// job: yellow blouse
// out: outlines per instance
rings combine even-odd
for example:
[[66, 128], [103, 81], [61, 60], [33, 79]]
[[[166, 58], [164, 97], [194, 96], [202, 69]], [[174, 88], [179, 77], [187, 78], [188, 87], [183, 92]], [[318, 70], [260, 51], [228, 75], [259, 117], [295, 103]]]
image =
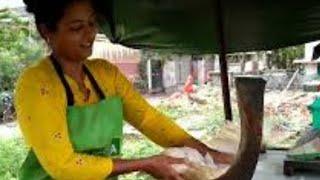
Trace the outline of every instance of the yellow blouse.
[[[17, 84], [15, 94], [15, 104], [17, 112], [18, 121], [24, 137], [26, 141], [34, 151], [41, 164], [50, 176], [56, 179], [104, 179], [111, 173], [113, 166], [112, 158], [108, 158], [88, 155], [74, 152], [72, 145], [69, 139], [66, 117], [67, 100], [64, 88], [49, 58], [44, 58], [35, 65], [26, 69], [20, 77]], [[167, 117], [163, 115], [147, 103], [120, 71], [113, 65], [105, 60], [98, 59], [94, 60], [87, 60], [85, 63], [92, 73], [100, 87], [108, 95], [114, 95], [122, 97], [125, 120], [136, 128], [153, 141], [158, 144], [165, 147], [178, 146], [182, 145], [188, 139], [192, 137], [188, 134]], [[85, 79], [85, 86], [91, 90], [88, 102], [84, 102], [84, 96], [79, 89], [76, 83], [69, 77], [65, 75], [68, 82], [74, 95], [76, 105], [81, 105], [87, 103], [94, 103], [99, 100], [87, 77]]]

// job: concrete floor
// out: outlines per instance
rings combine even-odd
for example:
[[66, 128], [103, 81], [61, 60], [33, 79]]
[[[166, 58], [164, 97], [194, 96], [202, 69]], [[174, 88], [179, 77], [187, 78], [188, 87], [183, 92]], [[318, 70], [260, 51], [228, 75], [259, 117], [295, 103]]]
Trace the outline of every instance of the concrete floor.
[[293, 175], [295, 176], [288, 177], [284, 175], [283, 174], [283, 160], [285, 159], [286, 153], [285, 151], [267, 151], [267, 153], [260, 156], [258, 164], [254, 175], [253, 180], [320, 180], [320, 173], [310, 172], [297, 172]]

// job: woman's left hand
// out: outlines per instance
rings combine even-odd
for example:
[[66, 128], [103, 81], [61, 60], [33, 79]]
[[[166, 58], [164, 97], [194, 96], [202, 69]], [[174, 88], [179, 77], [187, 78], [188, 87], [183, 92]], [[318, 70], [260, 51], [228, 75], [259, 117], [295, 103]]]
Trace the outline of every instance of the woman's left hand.
[[231, 164], [235, 159], [235, 154], [233, 154], [221, 152], [218, 151], [210, 148], [206, 145], [195, 139], [191, 139], [184, 143], [184, 145], [187, 147], [188, 147], [196, 149], [204, 156], [208, 153], [210, 154], [213, 159], [216, 163], [225, 164]]
[[217, 151], [209, 148], [207, 148], [207, 153], [209, 153], [214, 160], [216, 162], [222, 164], [231, 164], [235, 159], [235, 155], [233, 154], [222, 152]]

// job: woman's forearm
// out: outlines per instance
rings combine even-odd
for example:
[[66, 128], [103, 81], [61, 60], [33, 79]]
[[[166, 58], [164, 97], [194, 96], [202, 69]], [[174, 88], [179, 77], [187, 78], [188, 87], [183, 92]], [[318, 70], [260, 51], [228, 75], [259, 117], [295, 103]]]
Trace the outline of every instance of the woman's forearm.
[[178, 173], [172, 168], [172, 164], [185, 164], [185, 161], [183, 159], [168, 157], [170, 156], [160, 155], [157, 155], [146, 158], [133, 160], [114, 159], [114, 163], [113, 170], [110, 176], [114, 176], [135, 171], [142, 171], [147, 173], [158, 179], [168, 179], [177, 180], [181, 179], [179, 173]]
[[198, 140], [194, 138], [191, 138], [189, 139], [184, 142], [184, 146], [196, 149], [203, 155], [206, 155], [207, 151], [208, 153], [209, 148], [204, 144]]
[[113, 162], [113, 170], [110, 176], [113, 176], [121, 174], [128, 173], [136, 171], [147, 171], [148, 167], [150, 163], [150, 162], [147, 157], [143, 159], [128, 160], [122, 159], [114, 159]]

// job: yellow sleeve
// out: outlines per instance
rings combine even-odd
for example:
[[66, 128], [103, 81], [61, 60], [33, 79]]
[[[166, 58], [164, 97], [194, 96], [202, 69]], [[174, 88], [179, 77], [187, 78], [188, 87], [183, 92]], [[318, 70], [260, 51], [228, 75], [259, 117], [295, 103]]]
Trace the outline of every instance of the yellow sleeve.
[[124, 106], [124, 115], [126, 120], [132, 125], [153, 141], [158, 144], [164, 147], [168, 147], [179, 146], [183, 145], [186, 140], [192, 137], [169, 118], [164, 115], [154, 108], [144, 99], [140, 93], [135, 90], [133, 86], [119, 70], [117, 69], [115, 74], [116, 94], [122, 97], [123, 102]]
[[41, 77], [51, 76], [45, 73], [41, 73], [28, 69], [20, 78], [17, 84], [15, 95], [15, 102], [18, 121], [24, 137], [35, 153], [40, 163], [49, 175], [55, 179], [104, 179], [111, 173], [113, 166], [111, 158], [106, 158], [75, 153], [69, 139], [66, 121], [66, 105], [65, 94], [57, 89], [58, 86], [53, 83]]

